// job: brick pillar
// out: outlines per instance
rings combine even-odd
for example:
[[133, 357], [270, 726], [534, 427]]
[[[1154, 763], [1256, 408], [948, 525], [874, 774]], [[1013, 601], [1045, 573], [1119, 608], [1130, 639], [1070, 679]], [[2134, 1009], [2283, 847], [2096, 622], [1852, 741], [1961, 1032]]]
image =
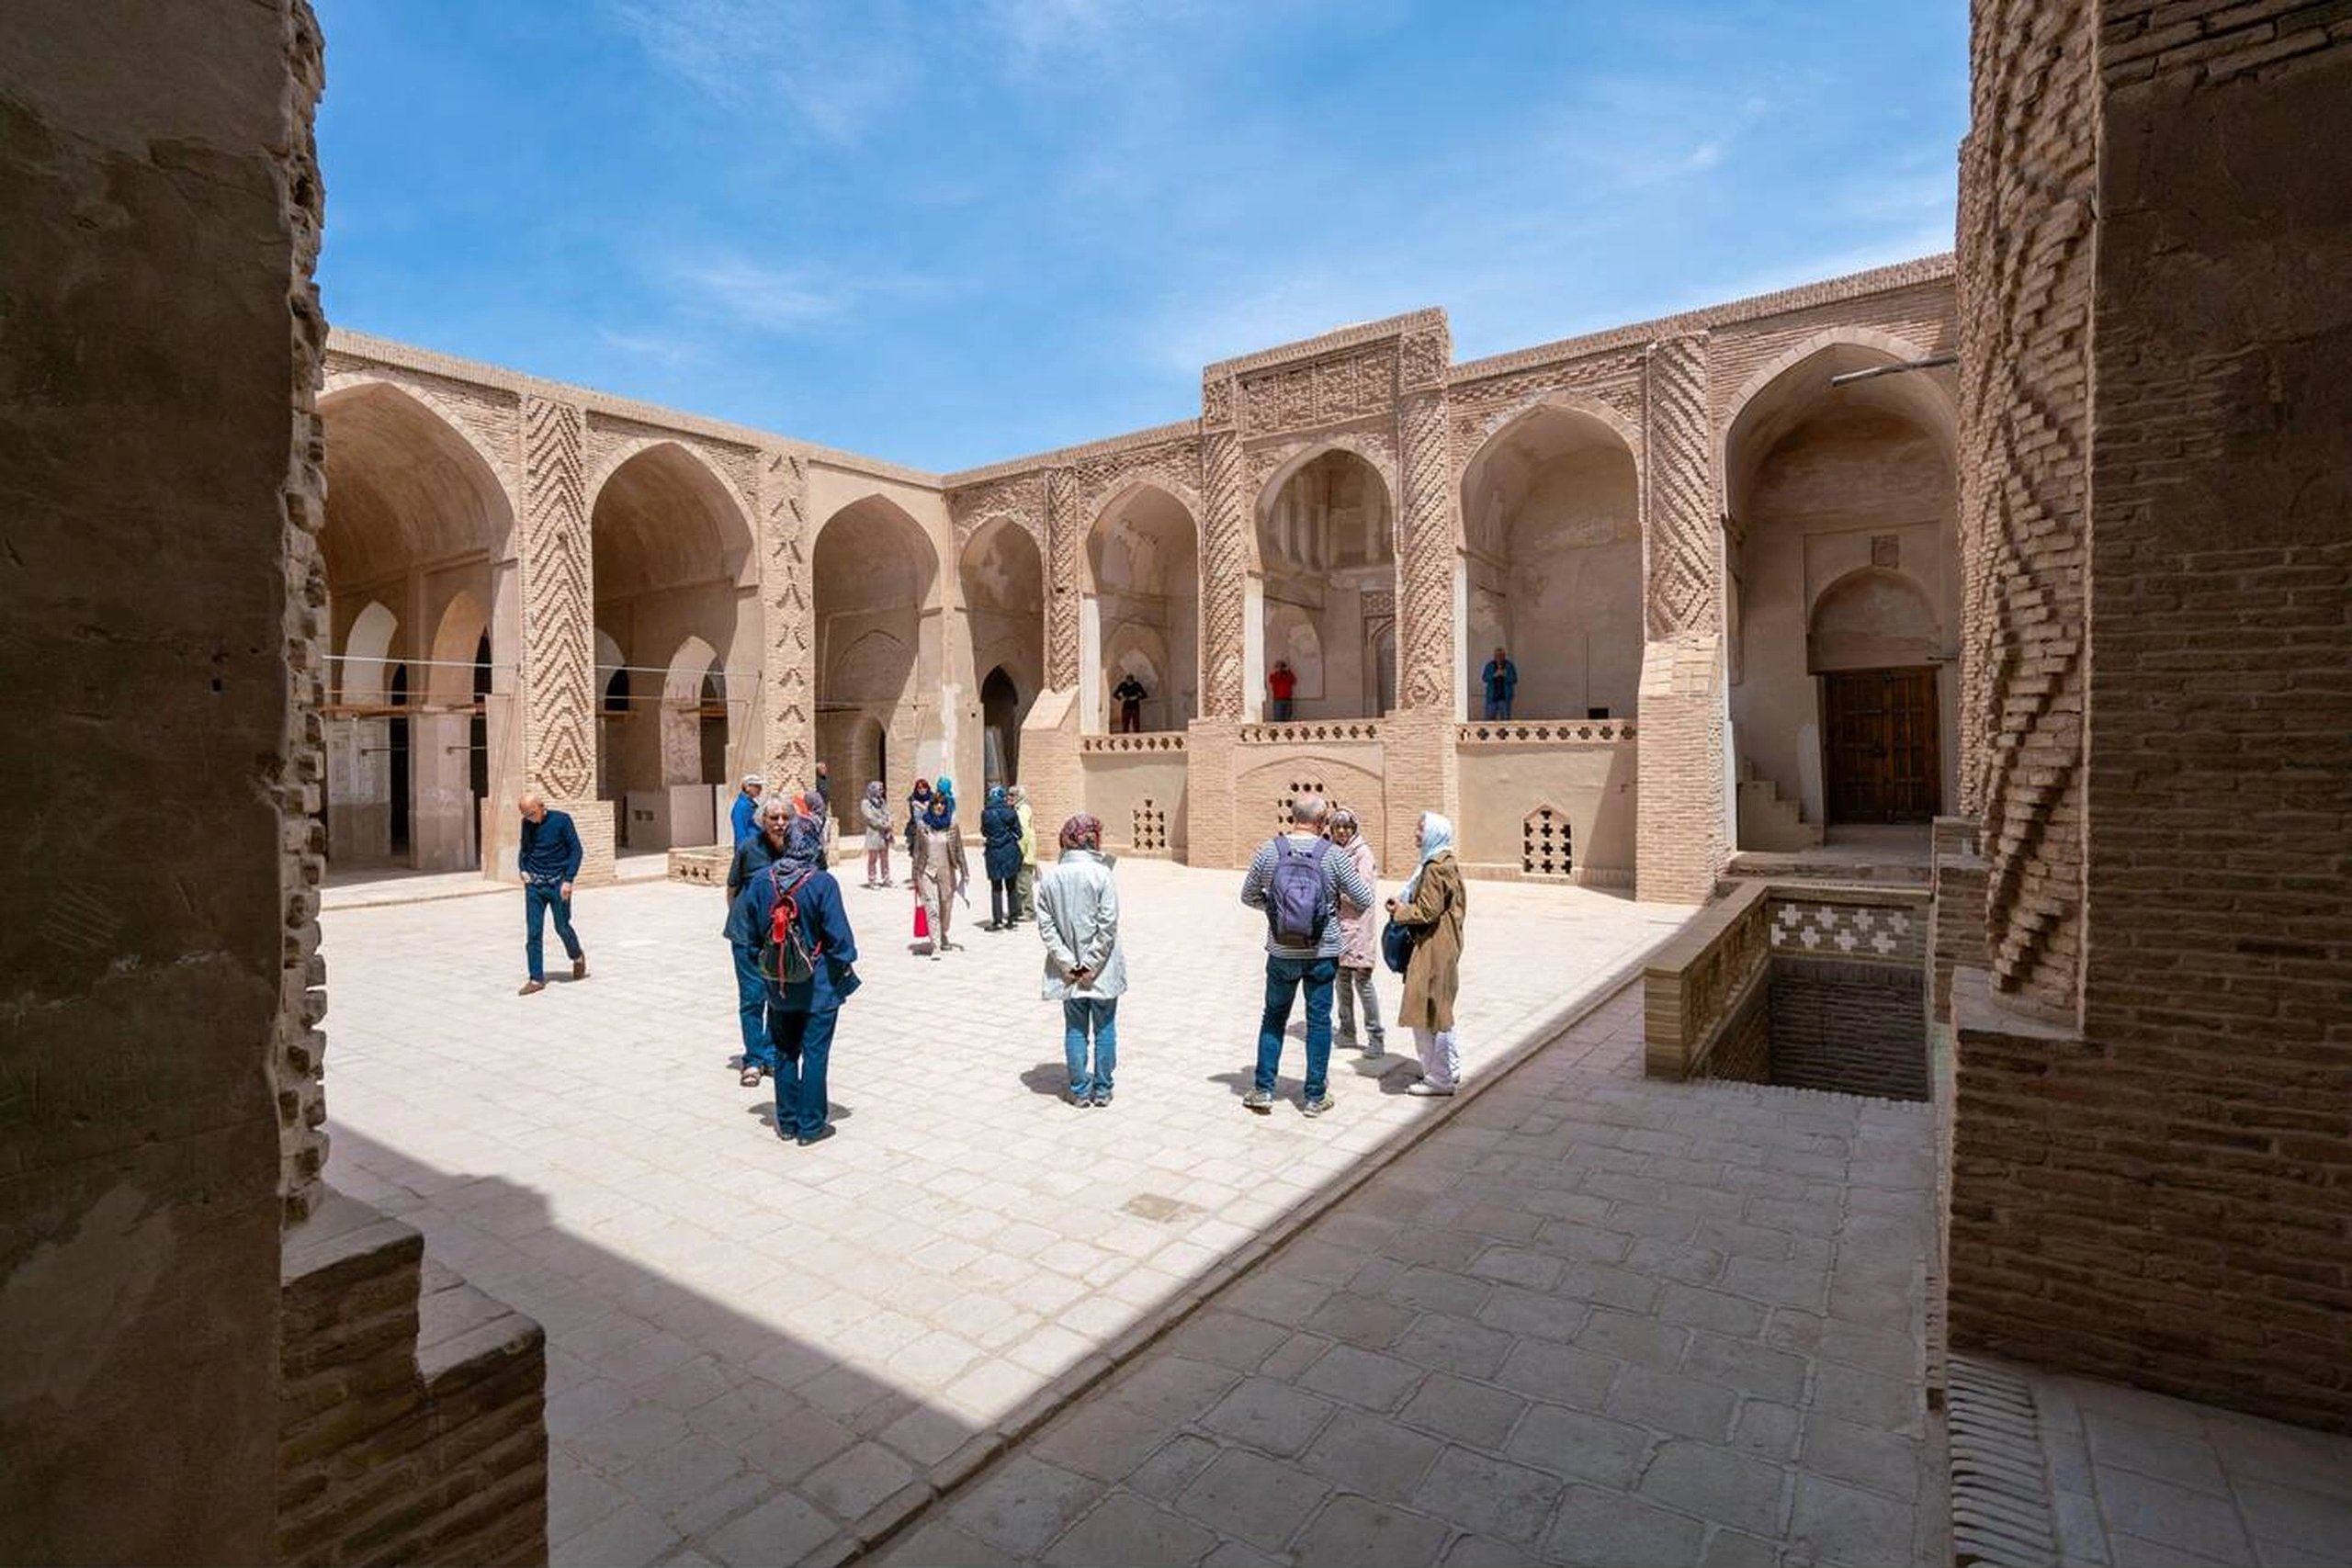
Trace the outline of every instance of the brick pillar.
[[1238, 721], [1245, 710], [1244, 639], [1251, 519], [1239, 430], [1235, 423], [1237, 398], [1229, 378], [1204, 384], [1202, 446], [1203, 488], [1200, 629], [1203, 683], [1200, 705], [1202, 716]]
[[[1080, 620], [1081, 604], [1080, 565], [1087, 521], [1082, 513], [1074, 475], [1067, 468], [1056, 468], [1048, 475], [1046, 490], [1046, 525], [1045, 684], [1055, 691], [1075, 691], [1080, 678]], [[1082, 707], [1073, 719], [1082, 719]]]
[[1724, 562], [1706, 335], [1696, 333], [1660, 341], [1649, 349], [1645, 369], [1644, 525], [1646, 634], [1639, 702], [1640, 765], [1637, 804], [1636, 887], [1640, 899], [1690, 903], [1708, 900], [1726, 858], [1726, 701], [1722, 639]]
[[1455, 615], [1461, 529], [1458, 492], [1449, 455], [1444, 376], [1450, 358], [1450, 341], [1442, 322], [1418, 332], [1399, 345], [1400, 543], [1397, 603], [1400, 706], [1454, 717], [1459, 690]]
[[[595, 798], [595, 705], [592, 555], [583, 473], [584, 413], [579, 404], [526, 393], [522, 409], [524, 502], [519, 556], [524, 602], [520, 654], [526, 779], [550, 805], [572, 814], [585, 852], [581, 881], [610, 880], [614, 863], [612, 807]], [[491, 800], [486, 811], [511, 812], [511, 802]]]
[[807, 467], [804, 456], [780, 448], [766, 448], [758, 457], [758, 494], [763, 649], [760, 696], [763, 721], [763, 772], [777, 781], [814, 779], [814, 625], [807, 505]]
[[1186, 760], [1187, 864], [1215, 868], [1236, 865], [1255, 848], [1254, 843], [1237, 843], [1239, 830], [1235, 820], [1233, 767], [1239, 720], [1229, 718], [1200, 718], [1188, 726]]
[[1417, 834], [1419, 814], [1434, 809], [1459, 824], [1461, 806], [1456, 743], [1457, 728], [1448, 694], [1447, 705], [1408, 708], [1388, 717], [1381, 725], [1385, 841], [1380, 847], [1380, 863], [1400, 877], [1418, 863]]

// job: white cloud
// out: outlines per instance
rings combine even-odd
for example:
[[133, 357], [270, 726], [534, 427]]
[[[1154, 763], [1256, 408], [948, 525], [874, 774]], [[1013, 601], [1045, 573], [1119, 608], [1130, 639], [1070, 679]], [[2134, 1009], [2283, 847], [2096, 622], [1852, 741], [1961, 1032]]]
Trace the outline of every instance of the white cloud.
[[851, 143], [911, 91], [918, 74], [906, 12], [893, 2], [843, 7], [812, 0], [606, 0], [610, 12], [659, 66], [729, 108], [758, 111], [782, 106], [820, 139], [835, 143]]

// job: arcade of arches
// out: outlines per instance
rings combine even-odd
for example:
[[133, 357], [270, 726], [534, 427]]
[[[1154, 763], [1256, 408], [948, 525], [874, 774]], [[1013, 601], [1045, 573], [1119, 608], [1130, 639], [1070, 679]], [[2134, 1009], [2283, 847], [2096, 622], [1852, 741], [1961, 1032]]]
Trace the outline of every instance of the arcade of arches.
[[[597, 875], [614, 854], [710, 844], [743, 773], [804, 789], [823, 759], [842, 813], [869, 780], [899, 797], [917, 775], [1026, 784], [1045, 815], [1089, 808], [1121, 851], [1235, 862], [1296, 784], [1347, 796], [1400, 859], [1420, 808], [1454, 815], [1473, 873], [1634, 887], [1652, 897], [1702, 899], [1732, 853], [1806, 850], [1849, 825], [1924, 822], [1959, 805], [1957, 471], [1951, 372], [1906, 366], [1950, 351], [1954, 334], [1950, 262], [1932, 260], [1479, 362], [1453, 363], [1442, 314], [1424, 310], [1207, 367], [1196, 419], [964, 475], [923, 475], [367, 340], [330, 345], [327, 550], [337, 676], [329, 728], [331, 852], [339, 863], [506, 869], [511, 795], [528, 783], [575, 809]], [[1519, 674], [1507, 720], [1486, 720], [1480, 670], [1500, 647]]]

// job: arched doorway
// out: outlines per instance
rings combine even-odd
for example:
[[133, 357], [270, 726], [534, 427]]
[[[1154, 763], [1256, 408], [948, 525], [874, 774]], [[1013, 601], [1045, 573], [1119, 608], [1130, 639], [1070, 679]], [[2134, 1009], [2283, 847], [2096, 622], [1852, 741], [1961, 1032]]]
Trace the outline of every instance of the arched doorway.
[[[638, 450], [612, 469], [595, 492], [591, 510], [597, 653], [605, 701], [598, 726], [600, 788], [620, 804], [621, 842], [633, 852], [713, 842], [718, 836], [717, 800], [759, 755], [752, 693], [759, 674], [762, 621], [749, 523], [738, 500], [701, 456], [673, 442], [658, 442]], [[632, 650], [648, 668], [624, 663], [621, 650]]]
[[[1272, 481], [1258, 508], [1256, 538], [1262, 599], [1264, 677], [1286, 664], [1296, 681], [1290, 716], [1300, 719], [1373, 716], [1381, 711], [1382, 692], [1395, 690], [1394, 671], [1384, 673], [1370, 662], [1376, 641], [1376, 623], [1384, 615], [1393, 623], [1396, 589], [1393, 505], [1384, 479], [1369, 462], [1351, 451], [1337, 448], [1323, 452]], [[1268, 689], [1262, 680], [1260, 692], [1247, 694], [1253, 709], [1267, 712]]]
[[[512, 702], [520, 617], [514, 592], [512, 503], [493, 468], [465, 434], [416, 395], [386, 381], [363, 381], [325, 393], [318, 405], [325, 436], [327, 495], [320, 543], [330, 592], [330, 646], [339, 649], [329, 683], [327, 810], [331, 855], [338, 867], [375, 863], [445, 871], [480, 865], [480, 801], [520, 788], [520, 733]], [[475, 671], [487, 664], [488, 690], [477, 700]]]
[[1488, 438], [1465, 470], [1463, 502], [1469, 633], [1463, 653], [1466, 713], [1478, 717], [1484, 711], [1483, 671], [1498, 647], [1506, 649], [1520, 674], [1511, 717], [1632, 716], [1635, 710], [1643, 648], [1642, 558], [1639, 478], [1634, 448], [1612, 422], [1585, 409], [1545, 403], [1517, 416]]
[[1123, 705], [1115, 693], [1131, 679], [1143, 694], [1136, 701], [1136, 726], [1141, 731], [1180, 730], [1197, 715], [1199, 682], [1198, 618], [1199, 581], [1197, 531], [1193, 515], [1182, 502], [1159, 486], [1145, 483], [1113, 498], [1096, 516], [1087, 536], [1081, 615], [1081, 719], [1086, 733], [1100, 733], [1119, 727]]
[[[1883, 344], [1838, 343], [1815, 349], [1770, 376], [1739, 408], [1726, 435], [1728, 662], [1733, 742], [1742, 775], [1737, 844], [1744, 849], [1796, 848], [1844, 825], [1925, 821], [1955, 795], [1960, 575], [1956, 544], [1957, 503], [1952, 404], [1942, 372], [1907, 372], [1833, 387], [1832, 377], [1911, 356]], [[1796, 805], [1803, 821], [1767, 808], [1774, 798]]]
[[978, 528], [967, 542], [960, 558], [959, 573], [974, 672], [982, 672], [980, 697], [981, 753], [976, 760], [988, 782], [1008, 784], [1017, 781], [1018, 735], [1029, 702], [1044, 685], [1044, 570], [1036, 543], [1025, 527], [1001, 518]]
[[[904, 510], [877, 494], [843, 507], [820, 525], [812, 552], [813, 612], [816, 628], [817, 756], [829, 763], [842, 798], [852, 798], [869, 778], [888, 774], [910, 779], [939, 758], [940, 596], [938, 557], [930, 538]], [[884, 737], [885, 765], [867, 773], [860, 739], [870, 726]], [[836, 759], [854, 758], [858, 773], [846, 778]]]
[[1020, 719], [1024, 706], [1015, 682], [1001, 665], [991, 669], [980, 686], [983, 720], [983, 776], [988, 786], [1007, 785], [1018, 781]]

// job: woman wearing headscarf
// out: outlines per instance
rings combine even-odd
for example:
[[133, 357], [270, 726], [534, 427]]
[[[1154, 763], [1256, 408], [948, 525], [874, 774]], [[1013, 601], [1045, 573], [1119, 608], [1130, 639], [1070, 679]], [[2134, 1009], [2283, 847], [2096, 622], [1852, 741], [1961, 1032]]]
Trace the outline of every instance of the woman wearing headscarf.
[[[729, 915], [723, 932], [729, 940], [738, 987], [739, 1022], [742, 1045], [739, 1081], [744, 1088], [754, 1088], [777, 1066], [765, 1021], [767, 987], [758, 967], [759, 942], [740, 939], [736, 908], [751, 884], [786, 853], [795, 813], [789, 800], [779, 795], [759, 802], [755, 830], [736, 847], [726, 879]], [[740, 933], [747, 939], [756, 934], [746, 929]]]
[[1447, 817], [1424, 811], [1419, 824], [1419, 865], [1399, 896], [1385, 904], [1392, 920], [1412, 931], [1416, 938], [1405, 975], [1405, 993], [1398, 1021], [1413, 1029], [1423, 1076], [1407, 1090], [1419, 1096], [1452, 1096], [1459, 1087], [1462, 1074], [1453, 1015], [1466, 907], [1464, 886], [1453, 851], [1453, 828]]
[[913, 863], [916, 855], [917, 835], [922, 818], [930, 806], [933, 794], [933, 785], [929, 780], [918, 778], [910, 793], [907, 802], [907, 819], [902, 831], [910, 864], [910, 882], [915, 873]]
[[[1356, 1014], [1360, 1003], [1363, 1020], [1363, 1059], [1372, 1060], [1385, 1056], [1385, 1035], [1374, 979], [1378, 937], [1371, 908], [1358, 908], [1342, 902], [1338, 911], [1344, 942], [1338, 962], [1336, 1043], [1353, 1045], [1358, 1043]], [[1368, 887], [1377, 888], [1377, 864], [1371, 845], [1363, 839], [1358, 816], [1347, 807], [1337, 807], [1326, 818], [1327, 832], [1334, 848], [1348, 856]]]
[[1020, 821], [1003, 786], [991, 786], [981, 817], [985, 870], [990, 884], [990, 920], [985, 930], [997, 932], [1009, 928], [1018, 911], [1013, 890], [1020, 868]]
[[890, 867], [890, 848], [893, 828], [884, 784], [876, 780], [868, 783], [860, 799], [859, 807], [864, 829], [866, 861], [866, 878], [864, 886], [869, 889], [894, 886]]
[[[783, 851], [772, 864], [750, 881], [730, 919], [729, 940], [757, 951], [767, 985], [766, 1025], [775, 1057], [777, 1134], [805, 1147], [833, 1135], [828, 1095], [829, 1059], [840, 1008], [861, 984], [854, 966], [858, 953], [835, 878], [821, 866], [822, 829], [817, 818], [803, 815], [791, 820]], [[781, 903], [790, 910], [785, 940], [808, 959], [806, 975], [796, 977], [783, 944], [774, 941], [775, 911]]]
[[952, 907], [968, 874], [961, 827], [956, 821], [952, 780], [943, 775], [931, 789], [928, 801], [914, 823], [913, 880], [917, 901], [924, 907], [931, 928], [932, 957], [935, 960], [944, 952], [957, 949], [948, 939]]
[[[1037, 880], [1037, 928], [1046, 949], [1042, 993], [1045, 999], [1062, 1002], [1070, 1103], [1076, 1107], [1104, 1107], [1112, 1102], [1116, 1055], [1115, 1020], [1118, 998], [1126, 987], [1123, 953], [1118, 942], [1119, 905], [1110, 858], [1100, 850], [1101, 823], [1090, 815], [1070, 818], [1059, 830], [1060, 858]], [[1092, 1064], [1087, 1059], [1090, 1036], [1092, 1043]]]

